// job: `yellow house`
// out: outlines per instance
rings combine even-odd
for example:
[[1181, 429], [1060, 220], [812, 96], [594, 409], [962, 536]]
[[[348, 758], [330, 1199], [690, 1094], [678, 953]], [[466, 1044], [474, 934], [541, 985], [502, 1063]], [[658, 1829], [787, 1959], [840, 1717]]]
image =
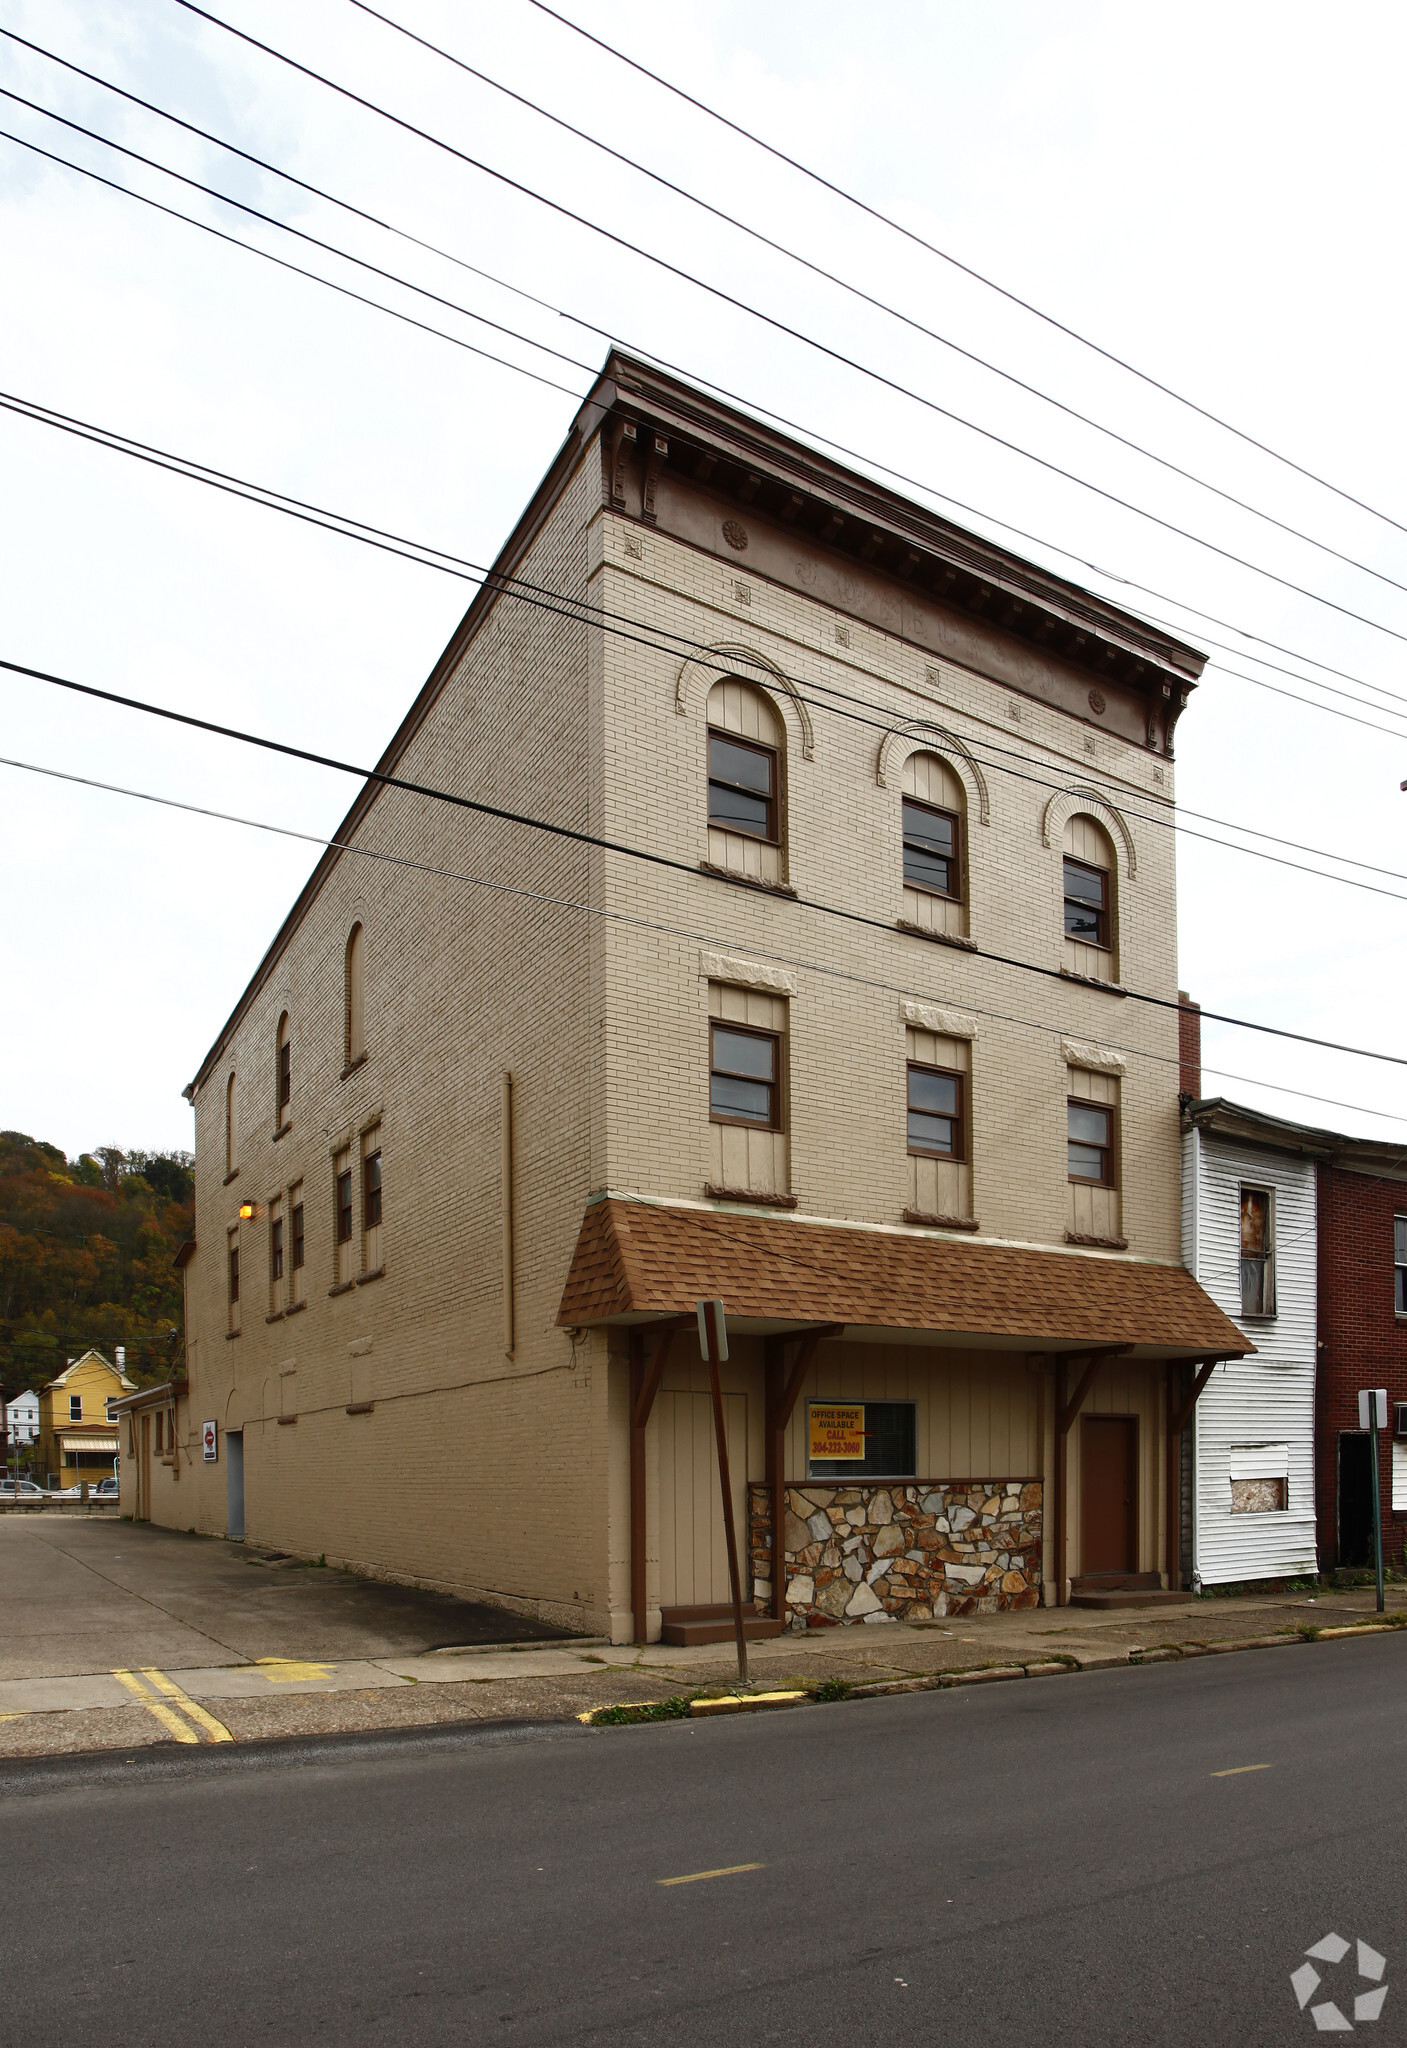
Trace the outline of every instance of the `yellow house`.
[[73, 1361], [64, 1372], [40, 1392], [39, 1470], [53, 1487], [69, 1488], [86, 1481], [92, 1485], [117, 1473], [118, 1431], [112, 1404], [125, 1393], [135, 1392], [135, 1386], [97, 1351], [89, 1350]]

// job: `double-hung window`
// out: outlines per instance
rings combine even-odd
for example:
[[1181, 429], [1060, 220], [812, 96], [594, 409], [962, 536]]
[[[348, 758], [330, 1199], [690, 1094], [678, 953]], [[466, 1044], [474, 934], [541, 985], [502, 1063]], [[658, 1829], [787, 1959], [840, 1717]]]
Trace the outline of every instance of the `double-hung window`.
[[336, 1213], [336, 1238], [339, 1245], [350, 1244], [353, 1233], [353, 1213], [352, 1174], [349, 1166], [340, 1167], [336, 1175], [335, 1191]]
[[778, 1034], [714, 1022], [711, 1027], [710, 1114], [712, 1121], [768, 1130], [781, 1129], [780, 1044]]
[[1105, 948], [1109, 947], [1109, 897], [1107, 872], [1066, 855], [1063, 862], [1064, 926], [1066, 937], [1081, 943]]
[[1240, 1193], [1240, 1275], [1241, 1313], [1245, 1316], [1271, 1316], [1275, 1312], [1273, 1225], [1273, 1206], [1271, 1192], [1267, 1189], [1242, 1186]]
[[961, 895], [958, 850], [958, 819], [950, 813], [905, 796], [902, 800], [903, 878], [905, 886], [956, 900]]
[[963, 1120], [963, 1076], [910, 1061], [907, 1071], [907, 1143], [909, 1153], [961, 1162], [965, 1156]]
[[708, 734], [708, 822], [715, 828], [774, 844], [779, 842], [777, 795], [777, 758], [774, 749], [711, 729]]
[[71, 1422], [80, 1422], [82, 1418], [82, 1399], [81, 1394], [69, 1396], [70, 1412], [69, 1418]]
[[1394, 1217], [1394, 1296], [1396, 1313], [1407, 1316], [1407, 1216], [1399, 1215]]
[[1113, 1109], [1086, 1100], [1070, 1099], [1067, 1103], [1067, 1174], [1070, 1181], [1099, 1186], [1113, 1186]]

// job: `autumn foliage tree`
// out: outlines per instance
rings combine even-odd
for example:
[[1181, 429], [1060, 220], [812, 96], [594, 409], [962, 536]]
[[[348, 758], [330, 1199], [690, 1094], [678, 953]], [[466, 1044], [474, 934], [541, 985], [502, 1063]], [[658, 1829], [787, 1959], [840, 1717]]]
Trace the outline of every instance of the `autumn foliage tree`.
[[169, 1377], [184, 1361], [181, 1278], [171, 1262], [180, 1243], [194, 1234], [193, 1158], [185, 1152], [124, 1152], [109, 1145], [70, 1162], [59, 1148], [16, 1132], [0, 1132], [0, 1391], [8, 1398], [51, 1381], [70, 1359], [91, 1346], [112, 1360], [115, 1346], [125, 1346], [127, 1375], [142, 1386]]

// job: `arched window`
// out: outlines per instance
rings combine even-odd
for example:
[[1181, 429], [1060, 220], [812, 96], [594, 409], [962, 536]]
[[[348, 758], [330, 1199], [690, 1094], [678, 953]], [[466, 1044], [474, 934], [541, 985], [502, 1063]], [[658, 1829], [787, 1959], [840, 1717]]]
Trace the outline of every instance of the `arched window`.
[[232, 1071], [228, 1077], [225, 1100], [226, 1179], [232, 1178], [238, 1169], [238, 1149], [235, 1104], [236, 1074]]
[[349, 1067], [364, 1057], [366, 1049], [364, 995], [364, 932], [359, 921], [352, 928], [346, 944], [344, 971], [344, 1064]]
[[708, 857], [711, 864], [764, 882], [781, 883], [784, 879], [784, 782], [785, 734], [781, 719], [764, 692], [736, 678], [726, 678], [713, 685], [707, 705], [708, 789]]
[[291, 1121], [291, 1039], [288, 1012], [283, 1012], [279, 1019], [276, 1044], [276, 1129], [283, 1130]]
[[904, 922], [955, 937], [966, 936], [967, 876], [964, 787], [950, 765], [936, 754], [916, 751], [904, 764], [901, 801]]
[[1066, 823], [1063, 839], [1063, 902], [1064, 964], [1071, 971], [1102, 980], [1118, 979], [1116, 869], [1112, 844], [1103, 827], [1090, 815], [1076, 814]]

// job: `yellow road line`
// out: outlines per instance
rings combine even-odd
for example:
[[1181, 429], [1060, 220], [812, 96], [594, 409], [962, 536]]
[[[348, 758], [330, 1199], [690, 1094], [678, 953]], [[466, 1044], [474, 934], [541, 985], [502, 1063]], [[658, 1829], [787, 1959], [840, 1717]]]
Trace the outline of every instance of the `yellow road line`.
[[764, 1863], [752, 1862], [658, 1880], [660, 1886], [676, 1886], [720, 1877], [748, 1872], [766, 1867]]
[[332, 1677], [333, 1667], [328, 1664], [277, 1658], [262, 1658], [255, 1661], [257, 1668], [272, 1683], [314, 1682]]
[[182, 1712], [205, 1730], [213, 1742], [232, 1742], [234, 1738], [228, 1729], [165, 1674], [154, 1667], [143, 1667], [143, 1676], [174, 1702]]
[[1262, 1763], [1218, 1771], [1210, 1774], [1213, 1778], [1220, 1778], [1260, 1771], [1274, 1767], [1267, 1763]]
[[152, 1694], [137, 1676], [129, 1670], [114, 1669], [112, 1675], [178, 1740], [184, 1743], [199, 1744], [200, 1737], [193, 1727]]

